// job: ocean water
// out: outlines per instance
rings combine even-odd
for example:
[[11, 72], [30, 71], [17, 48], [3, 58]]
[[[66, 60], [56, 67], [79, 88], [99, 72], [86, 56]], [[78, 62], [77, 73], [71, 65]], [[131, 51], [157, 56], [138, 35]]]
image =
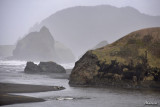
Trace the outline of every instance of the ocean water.
[[[9, 83], [19, 83], [26, 84], [47, 85], [52, 85], [63, 86], [66, 88], [65, 90], [57, 91], [40, 92], [34, 93], [20, 93], [22, 94], [16, 93], [10, 93], [12, 94], [30, 96], [40, 98], [42, 98], [46, 100], [45, 102], [27, 103], [15, 104], [3, 106], [6, 107], [152, 107], [152, 106], [143, 105], [145, 101], [158, 102], [159, 104], [159, 105], [153, 107], [158, 107], [160, 106], [160, 92], [159, 91], [139, 90], [128, 89], [114, 88], [104, 88], [96, 87], [98, 88], [92, 87], [70, 87], [68, 84], [69, 81], [66, 79], [58, 79], [54, 77], [54, 74], [50, 75], [40, 74], [26, 74], [25, 75], [24, 70], [26, 63], [25, 61], [0, 61], [0, 82]], [[69, 63], [71, 64], [60, 64], [65, 67], [64, 68], [68, 69], [72, 69], [74, 67], [74, 63]], [[62, 101], [55, 99], [60, 97], [64, 98], [66, 97], [73, 98], [75, 99], [66, 100], [62, 100]]]

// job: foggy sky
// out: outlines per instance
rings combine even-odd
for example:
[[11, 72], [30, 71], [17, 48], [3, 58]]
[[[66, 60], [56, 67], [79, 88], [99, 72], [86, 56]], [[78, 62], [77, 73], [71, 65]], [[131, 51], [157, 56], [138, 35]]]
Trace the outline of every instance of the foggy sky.
[[[28, 33], [30, 27], [31, 27], [35, 24], [40, 22], [47, 17], [54, 13], [58, 11], [69, 7], [78, 6], [87, 6], [102, 5], [107, 4], [118, 7], [130, 6], [135, 8], [141, 12], [142, 13], [148, 14], [151, 15], [159, 15], [160, 17], [160, 0], [0, 0], [0, 45], [10, 45], [15, 44], [17, 40], [21, 37], [22, 37]], [[52, 35], [55, 36], [57, 35]]]

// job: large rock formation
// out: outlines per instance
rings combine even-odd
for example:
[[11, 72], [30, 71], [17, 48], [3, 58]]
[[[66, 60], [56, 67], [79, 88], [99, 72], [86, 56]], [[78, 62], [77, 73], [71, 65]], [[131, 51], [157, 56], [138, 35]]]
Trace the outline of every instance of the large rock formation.
[[14, 51], [13, 52], [13, 57], [16, 59], [31, 61], [45, 61], [58, 60], [57, 55], [54, 48], [54, 40], [48, 29], [46, 27], [42, 27], [40, 31], [38, 32], [34, 32], [30, 33], [20, 40], [18, 42]]
[[25, 73], [37, 73], [42, 72], [42, 69], [38, 66], [37, 65], [37, 64], [32, 63], [34, 62], [27, 62], [25, 69], [24, 68]]
[[[64, 48], [59, 48], [59, 44], [62, 44], [55, 42], [55, 41], [49, 31], [46, 27], [42, 27], [40, 31], [38, 32], [34, 32], [30, 33], [20, 40], [17, 43], [15, 50], [13, 52], [13, 59], [23, 60], [30, 61], [53, 61], [63, 63], [70, 62], [74, 62], [74, 56], [70, 50], [64, 46], [62, 47]], [[59, 51], [60, 50], [62, 51]]]
[[66, 73], [65, 69], [60, 65], [57, 64], [53, 62], [40, 62], [38, 65], [33, 63], [34, 62], [27, 62], [26, 66], [24, 70], [25, 73]]
[[50, 29], [51, 34], [55, 36], [56, 40], [57, 40], [65, 44], [69, 47], [70, 47], [76, 57], [80, 56], [81, 55], [87, 51], [87, 50], [92, 48], [97, 42], [101, 41], [106, 40], [110, 43], [111, 43], [125, 35], [133, 31], [138, 30], [143, 28], [156, 27], [160, 27], [160, 16], [151, 16], [141, 13], [135, 9], [130, 7], [125, 7], [119, 8], [107, 5], [102, 5], [98, 6], [81, 6], [64, 9], [60, 11], [59, 11], [43, 20], [39, 25], [34, 26], [31, 30], [32, 31], [38, 30], [43, 26], [45, 26]]
[[101, 48], [94, 50], [88, 51], [80, 60], [76, 62], [75, 66], [72, 71], [70, 78], [69, 84], [72, 85], [101, 85], [105, 86], [112, 85], [110, 86], [131, 87], [153, 88], [160, 88], [160, 28], [147, 28], [149, 29], [144, 29], [134, 32], [133, 32], [122, 38], [113, 43]]
[[40, 62], [38, 66], [42, 69], [43, 72], [47, 72], [60, 73], [66, 73], [65, 69], [60, 65], [57, 64], [53, 62]]

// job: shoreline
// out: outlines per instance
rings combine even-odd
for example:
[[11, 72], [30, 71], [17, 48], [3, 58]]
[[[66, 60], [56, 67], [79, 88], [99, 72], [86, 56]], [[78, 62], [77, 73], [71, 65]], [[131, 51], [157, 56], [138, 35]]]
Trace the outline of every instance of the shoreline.
[[7, 105], [15, 104], [26, 103], [30, 103], [33, 102], [31, 103], [37, 102], [41, 102], [46, 101], [44, 99], [32, 97], [17, 95], [13, 95], [5, 93], [4, 94], [0, 94], [0, 106]]
[[9, 93], [28, 93], [39, 92], [54, 91], [59, 91], [65, 89], [64, 87], [60, 86], [50, 86], [36, 85], [24, 84], [20, 84], [4, 83], [0, 83], [0, 106], [5, 105], [13, 104], [22, 103], [37, 102], [41, 102], [45, 101], [44, 99], [40, 98], [31, 97], [18, 95], [12, 95]]
[[160, 91], [160, 87], [146, 87], [142, 85], [133, 86], [131, 85], [127, 85], [121, 84], [117, 85], [109, 84], [87, 84], [81, 85], [83, 84], [77, 84], [69, 83], [69, 86], [72, 87], [85, 87], [100, 88], [109, 88], [120, 89], [135, 90], [150, 91], [159, 92]]

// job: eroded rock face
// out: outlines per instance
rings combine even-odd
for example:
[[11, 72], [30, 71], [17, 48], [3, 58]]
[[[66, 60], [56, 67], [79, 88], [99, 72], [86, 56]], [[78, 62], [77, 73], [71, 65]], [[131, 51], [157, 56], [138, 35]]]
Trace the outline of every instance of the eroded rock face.
[[26, 66], [24, 70], [26, 73], [35, 73], [42, 72], [42, 69], [38, 66], [32, 62], [27, 62]]
[[98, 60], [96, 56], [91, 53], [91, 51], [88, 51], [80, 60], [76, 62], [75, 67], [74, 67], [70, 76], [70, 79], [69, 84], [74, 85], [84, 85], [91, 84], [94, 77], [95, 76], [99, 73], [96, 71], [100, 68], [97, 65]]
[[65, 69], [60, 65], [57, 64], [53, 62], [40, 62], [39, 65], [35, 64], [32, 62], [27, 62], [24, 72], [25, 70], [25, 73], [41, 73], [39, 72], [48, 73], [66, 73]]
[[54, 62], [40, 62], [40, 64], [38, 65], [42, 70], [44, 72], [48, 72], [61, 73], [65, 73], [66, 72], [64, 68], [60, 65], [59, 65]]

